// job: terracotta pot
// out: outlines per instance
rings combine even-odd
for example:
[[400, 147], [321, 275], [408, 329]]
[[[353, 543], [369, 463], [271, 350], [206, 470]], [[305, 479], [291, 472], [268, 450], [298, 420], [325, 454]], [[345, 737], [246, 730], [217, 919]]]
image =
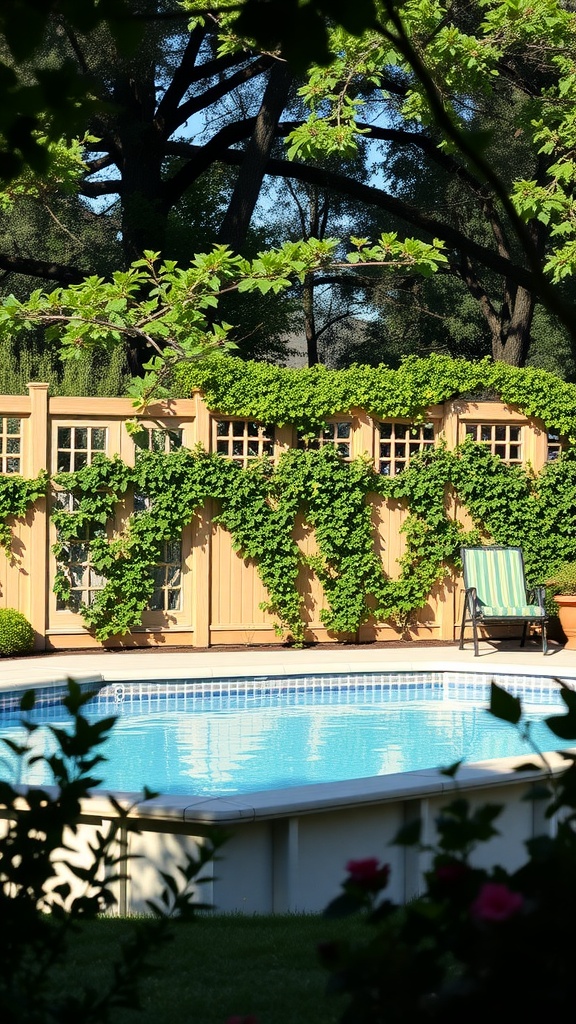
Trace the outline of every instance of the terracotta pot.
[[567, 638], [565, 649], [571, 649], [576, 650], [576, 595], [555, 595], [554, 599], [558, 605], [560, 624]]

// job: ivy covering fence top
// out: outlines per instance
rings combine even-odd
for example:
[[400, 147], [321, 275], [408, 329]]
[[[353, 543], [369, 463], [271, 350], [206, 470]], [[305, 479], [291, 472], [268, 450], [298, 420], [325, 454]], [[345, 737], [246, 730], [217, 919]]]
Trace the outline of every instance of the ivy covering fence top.
[[517, 406], [527, 415], [541, 419], [547, 425], [576, 443], [576, 386], [542, 369], [513, 367], [503, 363], [495, 363], [488, 357], [476, 362], [433, 354], [426, 358], [408, 357], [397, 370], [384, 366], [354, 365], [344, 370], [331, 370], [321, 365], [305, 369], [282, 368], [265, 362], [246, 361], [229, 356], [215, 357], [181, 367], [177, 372], [177, 387], [179, 395], [188, 395], [194, 389], [201, 390], [209, 408], [222, 414], [240, 416], [278, 425], [293, 424], [308, 433], [315, 433], [330, 416], [360, 408], [377, 418], [396, 418], [421, 419], [427, 407], [459, 397], [494, 395], [506, 404]]

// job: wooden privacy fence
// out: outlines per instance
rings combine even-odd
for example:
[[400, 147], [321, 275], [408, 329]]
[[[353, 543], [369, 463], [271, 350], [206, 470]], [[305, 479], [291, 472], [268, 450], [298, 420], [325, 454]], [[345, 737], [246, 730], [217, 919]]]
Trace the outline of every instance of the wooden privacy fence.
[[[253, 561], [243, 559], [233, 548], [230, 534], [212, 519], [214, 510], [209, 500], [193, 517], [179, 542], [167, 545], [164, 563], [159, 567], [154, 596], [140, 626], [124, 637], [111, 638], [109, 646], [182, 645], [198, 646], [281, 643], [274, 630], [274, 617], [259, 607], [268, 597]], [[334, 444], [345, 460], [368, 454], [381, 474], [398, 475], [416, 452], [436, 444], [441, 436], [450, 449], [470, 436], [510, 464], [531, 465], [536, 472], [559, 452], [560, 439], [548, 434], [544, 424], [498, 402], [458, 401], [428, 408], [426, 422], [415, 427], [406, 420], [377, 421], [358, 409], [331, 419], [313, 445]], [[135, 416], [130, 399], [48, 397], [48, 384], [30, 383], [27, 396], [0, 396], [0, 472], [33, 477], [45, 469], [52, 475], [82, 468], [98, 453], [117, 455], [128, 465], [135, 464], [135, 443], [125, 424]], [[0, 597], [2, 606], [18, 608], [30, 620], [37, 634], [37, 648], [100, 647], [85, 625], [77, 609], [102, 583], [82, 554], [82, 545], [70, 553], [71, 601], [60, 607], [53, 590], [56, 565], [51, 550], [56, 539], [47, 506], [52, 498], [39, 500], [24, 520], [14, 522], [11, 558], [0, 559]], [[277, 460], [283, 451], [300, 444], [291, 426], [276, 427], [210, 412], [198, 392], [191, 398], [157, 403], [139, 420], [153, 450], [199, 446], [245, 465], [264, 454]], [[433, 592], [408, 633], [414, 639], [453, 640], [461, 606], [461, 581], [449, 580]], [[385, 573], [397, 579], [405, 539], [400, 531], [408, 513], [399, 502], [373, 496], [373, 520], [375, 544]], [[303, 564], [299, 580], [309, 641], [334, 640], [320, 621], [323, 592], [313, 571]], [[398, 638], [398, 629], [388, 623], [368, 621], [353, 639], [360, 642]], [[305, 554], [315, 553], [313, 529], [300, 517], [295, 524], [294, 539]], [[466, 522], [466, 513], [453, 502], [448, 513]], [[119, 512], [120, 519], [133, 511], [128, 500]]]

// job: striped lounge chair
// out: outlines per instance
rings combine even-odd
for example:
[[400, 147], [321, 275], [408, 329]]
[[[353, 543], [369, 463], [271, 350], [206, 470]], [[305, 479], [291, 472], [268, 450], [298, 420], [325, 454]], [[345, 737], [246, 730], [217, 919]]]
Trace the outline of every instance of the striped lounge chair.
[[463, 651], [465, 629], [468, 624], [472, 626], [474, 653], [478, 657], [478, 625], [523, 623], [521, 646], [525, 644], [528, 624], [537, 623], [541, 628], [543, 654], [547, 654], [547, 615], [544, 602], [545, 587], [537, 587], [529, 591], [526, 587], [522, 549], [516, 547], [495, 546], [461, 547], [464, 576], [465, 599], [462, 617], [459, 649]]

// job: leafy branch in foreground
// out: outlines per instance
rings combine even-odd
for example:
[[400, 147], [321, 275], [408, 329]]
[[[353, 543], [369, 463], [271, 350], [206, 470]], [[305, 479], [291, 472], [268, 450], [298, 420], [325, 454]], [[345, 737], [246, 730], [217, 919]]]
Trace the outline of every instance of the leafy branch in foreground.
[[226, 246], [217, 246], [209, 253], [195, 255], [190, 266], [182, 269], [173, 261], [161, 261], [160, 254], [148, 251], [125, 272], [116, 271], [109, 282], [93, 275], [81, 282], [46, 293], [36, 289], [25, 302], [11, 294], [0, 307], [0, 339], [41, 326], [48, 342], [58, 344], [62, 360], [79, 359], [85, 352], [99, 348], [110, 351], [130, 338], [150, 354], [144, 378], [135, 378], [129, 391], [137, 408], [145, 407], [154, 397], [165, 397], [175, 365], [200, 359], [213, 352], [226, 352], [236, 347], [230, 337], [233, 326], [217, 319], [218, 298], [229, 291], [266, 293], [286, 290], [305, 275], [328, 267], [344, 271], [356, 265], [398, 266], [399, 262], [427, 276], [446, 260], [440, 242], [400, 242], [394, 234], [387, 234], [369, 248], [366, 240], [354, 240], [355, 250], [344, 263], [336, 261], [334, 253], [339, 243], [335, 239], [290, 243], [259, 254], [252, 262], [235, 255]]
[[[84, 923], [91, 920], [114, 904], [113, 886], [125, 874], [128, 855], [118, 853], [118, 830], [133, 827], [130, 817], [133, 806], [123, 807], [114, 797], [110, 797], [115, 816], [109, 827], [96, 831], [90, 845], [84, 842], [82, 860], [78, 858], [74, 841], [81, 820], [82, 802], [101, 781], [96, 774], [105, 757], [99, 752], [114, 725], [113, 717], [90, 722], [82, 710], [94, 693], [69, 679], [64, 704], [70, 715], [70, 726], [48, 726], [41, 741], [34, 715], [35, 692], [27, 691], [20, 702], [22, 739], [4, 738], [3, 777], [0, 783], [0, 812], [6, 823], [0, 842], [0, 1016], [4, 1024], [53, 1024], [73, 1020], [82, 1024], [104, 1024], [112, 1019], [116, 1007], [138, 1008], [138, 980], [153, 967], [148, 960], [153, 949], [170, 938], [170, 921], [190, 919], [208, 906], [194, 901], [204, 866], [213, 859], [224, 838], [213, 834], [195, 856], [190, 856], [170, 874], [162, 873], [164, 887], [158, 899], [147, 903], [153, 916], [136, 923], [118, 961], [110, 961], [112, 980], [95, 990], [85, 986], [77, 976], [70, 978], [65, 971], [70, 944]], [[46, 787], [26, 786], [6, 781], [6, 776], [25, 779], [27, 771], [44, 763], [54, 783]], [[67, 980], [56, 985], [53, 975], [58, 969]], [[144, 800], [154, 795], [144, 790]]]

